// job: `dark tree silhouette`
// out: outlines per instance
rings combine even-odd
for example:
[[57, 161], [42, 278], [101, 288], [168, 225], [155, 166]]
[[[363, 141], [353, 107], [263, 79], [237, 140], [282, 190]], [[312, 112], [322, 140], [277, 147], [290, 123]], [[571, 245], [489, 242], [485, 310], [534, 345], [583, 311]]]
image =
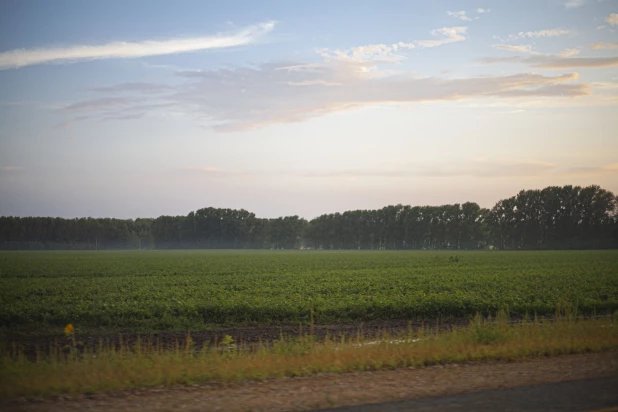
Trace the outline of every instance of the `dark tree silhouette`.
[[191, 212], [186, 216], [161, 216], [155, 219], [128, 220], [83, 218], [71, 219], [40, 217], [0, 217], [0, 249], [241, 249], [294, 249], [302, 246], [318, 249], [357, 249], [370, 250], [393, 249], [451, 249], [456, 250], [493, 248], [507, 250], [530, 249], [585, 249], [618, 247], [618, 200], [614, 194], [597, 186], [582, 187], [566, 186], [562, 187], [548, 187], [542, 190], [523, 190], [513, 197], [498, 201], [492, 209], [481, 208], [477, 203], [470, 203], [436, 206], [416, 206], [392, 205], [376, 210], [359, 210], [322, 215], [309, 222], [295, 215], [273, 219], [262, 219], [245, 210], [205, 208]]

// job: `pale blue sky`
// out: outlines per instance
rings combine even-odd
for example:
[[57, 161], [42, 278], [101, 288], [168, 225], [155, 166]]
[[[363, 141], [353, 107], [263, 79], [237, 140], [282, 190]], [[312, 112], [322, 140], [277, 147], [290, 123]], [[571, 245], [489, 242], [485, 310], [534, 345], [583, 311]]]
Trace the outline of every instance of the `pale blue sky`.
[[519, 1], [462, 0], [458, 1], [324, 1], [302, 2], [104, 1], [4, 1], [0, 6], [0, 215], [82, 217], [154, 217], [164, 214], [182, 214], [206, 206], [248, 209], [263, 217], [298, 214], [309, 219], [325, 212], [372, 208], [399, 203], [418, 205], [476, 201], [485, 207], [520, 190], [567, 184], [596, 184], [618, 193], [618, 0], [573, 0]]

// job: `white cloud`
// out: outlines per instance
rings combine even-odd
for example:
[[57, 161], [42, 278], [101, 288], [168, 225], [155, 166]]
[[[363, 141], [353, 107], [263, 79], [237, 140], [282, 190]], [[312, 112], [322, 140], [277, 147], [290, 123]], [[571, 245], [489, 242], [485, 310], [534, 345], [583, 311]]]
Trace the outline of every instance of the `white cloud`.
[[536, 55], [534, 56], [525, 58], [520, 56], [515, 56], [503, 58], [488, 57], [479, 60], [482, 64], [503, 63], [520, 63], [527, 64], [531, 67], [541, 69], [566, 69], [583, 68], [592, 69], [599, 68], [618, 67], [618, 57], [565, 57], [558, 55]]
[[532, 67], [544, 69], [562, 69], [585, 68], [597, 68], [618, 67], [618, 57], [601, 57], [597, 58], [579, 57], [540, 56], [535, 56], [526, 60]]
[[618, 25], [618, 15], [617, 13], [613, 13], [608, 16], [605, 21], [611, 25], [614, 26], [614, 25]]
[[409, 43], [399, 42], [392, 45], [392, 46], [394, 50], [403, 49], [412, 49], [416, 47], [414, 44], [415, 43]]
[[318, 49], [317, 52], [323, 57], [327, 59], [333, 59], [352, 62], [365, 62], [376, 61], [389, 62], [401, 60], [405, 57], [392, 53], [401, 47], [397, 44], [390, 46], [383, 44], [370, 44], [372, 45], [354, 47], [350, 49], [344, 50], [337, 49], [333, 50], [329, 49]]
[[[192, 116], [219, 131], [243, 131], [278, 123], [301, 122], [313, 118], [349, 109], [384, 104], [395, 105], [424, 102], [455, 101], [490, 98], [504, 99], [521, 98], [550, 98], [567, 99], [591, 94], [590, 86], [576, 82], [578, 78], [576, 73], [548, 76], [530, 73], [494, 77], [486, 76], [456, 79], [433, 77], [420, 78], [402, 73], [379, 77], [372, 76], [359, 69], [367, 63], [345, 60], [326, 59], [320, 64], [266, 64], [256, 67], [241, 67], [178, 73], [186, 81], [165, 96], [139, 94], [139, 98], [156, 98], [164, 107], [164, 111], [177, 110]], [[97, 101], [87, 101], [69, 106], [77, 109], [92, 108], [88, 113], [94, 116], [103, 117], [111, 115], [119, 117], [127, 113], [140, 113], [145, 111], [143, 102], [105, 109], [96, 107], [102, 105]]]
[[586, 0], [569, 0], [565, 2], [565, 7], [568, 8], [575, 8], [583, 6], [586, 2]]
[[597, 26], [596, 28], [597, 30], [601, 30], [605, 28], [607, 26], [602, 25], [601, 26]]
[[577, 55], [580, 53], [580, 50], [576, 48], [568, 48], [570, 49], [566, 49], [559, 53], [558, 55], [562, 57], [569, 57]]
[[511, 35], [508, 37], [512, 39], [523, 38], [532, 38], [553, 37], [560, 36], [569, 34], [571, 31], [564, 29], [556, 28], [554, 29], [548, 29], [536, 31], [520, 32], [515, 35]]
[[251, 44], [267, 33], [273, 30], [275, 22], [267, 22], [247, 27], [235, 33], [221, 34], [210, 36], [158, 41], [153, 40], [138, 42], [116, 42], [100, 45], [83, 45], [67, 47], [27, 49], [17, 49], [0, 53], [0, 69], [19, 68], [24, 66], [55, 62], [71, 62], [83, 60], [118, 58], [132, 58], [193, 52], [202, 50], [224, 48]]
[[[466, 31], [466, 27], [446, 27], [440, 29], [432, 30], [431, 34], [435, 36], [441, 36], [441, 39], [427, 40], [419, 40], [407, 43], [403, 42], [394, 43], [390, 45], [382, 44], [372, 44], [363, 46], [353, 47], [349, 49], [332, 49], [324, 48], [315, 50], [325, 59], [351, 63], [365, 63], [365, 65], [359, 67], [359, 70], [371, 71], [369, 68], [377, 63], [395, 62], [404, 60], [405, 56], [396, 53], [404, 51], [404, 49], [413, 49], [417, 47], [436, 47], [441, 45], [466, 40], [463, 35]], [[378, 72], [382, 74], [385, 72]]]
[[490, 9], [477, 8], [476, 11], [476, 12], [480, 14], [485, 13], [489, 13], [490, 11]]
[[493, 45], [493, 47], [499, 50], [518, 52], [530, 54], [539, 54], [539, 53], [532, 50], [532, 46], [530, 45], [512, 45], [501, 44], [497, 45]]
[[602, 42], [594, 44], [593, 44], [589, 46], [591, 48], [596, 50], [599, 49], [618, 49], [618, 42]]
[[462, 35], [466, 33], [467, 27], [446, 27], [436, 30], [432, 30], [431, 34], [435, 36], [443, 36], [443, 39], [431, 40], [425, 40], [417, 41], [416, 44], [422, 47], [435, 47], [450, 43], [457, 42], [465, 40], [465, 36]]
[[446, 11], [448, 15], [459, 19], [465, 21], [470, 21], [472, 20], [470, 17], [466, 16], [466, 12], [464, 11], [458, 11], [454, 12], [450, 11]]

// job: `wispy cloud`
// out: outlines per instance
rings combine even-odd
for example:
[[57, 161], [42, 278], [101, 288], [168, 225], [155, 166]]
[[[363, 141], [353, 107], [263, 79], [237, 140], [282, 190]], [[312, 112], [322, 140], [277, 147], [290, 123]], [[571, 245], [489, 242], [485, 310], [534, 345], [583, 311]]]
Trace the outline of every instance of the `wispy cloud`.
[[105, 98], [100, 98], [88, 100], [80, 102], [66, 106], [63, 110], [70, 112], [87, 111], [118, 108], [126, 105], [131, 102], [131, 99], [124, 97], [107, 97]]
[[572, 32], [569, 30], [558, 28], [552, 29], [547, 29], [536, 31], [519, 32], [519, 33], [509, 36], [510, 39], [533, 38], [554, 37], [566, 35]]
[[14, 166], [8, 165], [7, 166], [3, 166], [2, 169], [3, 171], [8, 172], [23, 170], [23, 168], [18, 166]]
[[549, 56], [535, 56], [525, 60], [531, 67], [543, 69], [563, 69], [586, 68], [601, 68], [614, 67], [618, 66], [618, 57], [571, 57]]
[[517, 56], [505, 58], [485, 58], [480, 61], [484, 63], [517, 62], [527, 64], [531, 67], [541, 69], [567, 69], [586, 68], [590, 69], [599, 68], [618, 67], [618, 57], [600, 57], [596, 58], [590, 57], [574, 57], [566, 58], [558, 56], [537, 56], [526, 58]]
[[577, 55], [580, 53], [580, 50], [576, 48], [568, 48], [570, 49], [566, 49], [560, 52], [558, 55], [562, 57], [569, 57]]
[[435, 36], [442, 37], [441, 39], [425, 40], [417, 41], [416, 44], [422, 47], [435, 47], [450, 43], [457, 42], [465, 40], [466, 27], [444, 27], [446, 28], [437, 29], [432, 31], [431, 34]]
[[598, 166], [588, 166], [570, 167], [565, 171], [570, 175], [591, 175], [614, 174], [618, 174], [618, 163], [609, 164]]
[[[494, 77], [484, 76], [460, 79], [420, 78], [401, 73], [380, 77], [376, 77], [363, 70], [363, 63], [334, 60], [327, 60], [320, 64], [267, 64], [257, 67], [245, 67], [178, 73], [187, 82], [160, 99], [166, 110], [180, 110], [208, 123], [217, 131], [242, 131], [279, 123], [299, 122], [327, 114], [349, 109], [379, 104], [395, 104], [421, 102], [455, 101], [479, 98], [490, 98], [555, 97], [564, 98], [590, 95], [590, 86], [574, 82], [579, 78], [575, 72], [554, 76], [545, 76], [530, 73]], [[115, 107], [110, 110], [116, 116], [128, 113], [142, 112], [138, 105], [130, 104], [119, 109]], [[73, 108], [98, 107], [97, 102], [89, 101], [68, 106]], [[92, 109], [93, 115], [108, 116], [110, 111], [105, 109]]]
[[17, 49], [0, 53], [0, 69], [20, 68], [25, 66], [56, 62], [64, 63], [87, 60], [118, 58], [134, 58], [192, 52], [203, 50], [233, 47], [254, 43], [264, 35], [273, 30], [275, 23], [271, 21], [246, 27], [234, 33], [217, 34], [210, 36], [165, 40], [161, 41], [153, 40], [138, 42], [114, 42], [101, 45], [84, 45], [65, 47], [26, 49]]
[[530, 57], [515, 56], [509, 57], [486, 57], [479, 60], [482, 64], [505, 63], [520, 63], [529, 65], [531, 67], [541, 69], [550, 69], [601, 68], [614, 67], [618, 66], [618, 57], [573, 57], [579, 53], [579, 49], [567, 49], [556, 55], [543, 54], [532, 51], [530, 46], [526, 45], [520, 46], [500, 45], [493, 46], [498, 49], [529, 54], [534, 54]]
[[205, 166], [207, 167], [184, 167], [183, 170], [199, 172], [208, 173], [225, 173], [226, 171], [220, 168], [216, 167], [211, 167]]
[[614, 26], [614, 25], [618, 25], [618, 13], [612, 13], [607, 17], [605, 21], [611, 25]]
[[442, 178], [465, 177], [492, 178], [525, 177], [542, 175], [554, 170], [556, 165], [544, 162], [520, 161], [491, 162], [480, 160], [470, 160], [468, 161], [460, 161], [458, 165], [444, 165], [421, 167], [416, 166], [410, 167], [401, 167], [394, 169], [363, 169], [301, 172], [297, 174], [301, 177], [310, 178], [392, 178], [425, 177]]
[[342, 61], [355, 62], [390, 62], [402, 60], [405, 57], [394, 53], [398, 50], [405, 48], [415, 48], [414, 44], [406, 44], [402, 42], [392, 45], [378, 44], [374, 44], [363, 46], [354, 47], [350, 49], [337, 49], [333, 50], [329, 49], [318, 49], [317, 52], [326, 59], [334, 59]]
[[491, 56], [490, 57], [486, 57], [479, 59], [478, 60], [479, 63], [484, 64], [490, 64], [511, 63], [523, 63], [524, 59], [520, 56], [499, 57], [495, 57]]
[[591, 48], [596, 50], [599, 49], [618, 49], [618, 42], [602, 42], [594, 44], [593, 44], [589, 46]]
[[569, 0], [564, 3], [566, 8], [577, 8], [583, 6], [586, 2], [586, 0]]
[[407, 49], [413, 49], [417, 47], [435, 47], [450, 43], [457, 42], [465, 40], [466, 27], [447, 27], [439, 29], [432, 30], [430, 34], [441, 38], [430, 40], [416, 40], [409, 42], [401, 42], [390, 44], [373, 44], [362, 46], [353, 47], [349, 49], [334, 49], [322, 48], [315, 51], [327, 60], [335, 60], [352, 63], [375, 63], [396, 62], [406, 59], [401, 53]]
[[190, 166], [181, 168], [182, 171], [194, 173], [201, 176], [208, 178], [244, 178], [248, 177], [253, 176], [260, 173], [253, 172], [249, 173], [244, 171], [232, 170], [228, 170], [217, 167], [209, 166]]
[[490, 160], [482, 158], [479, 159], [463, 159], [453, 160], [447, 164], [433, 163], [420, 163], [408, 164], [400, 161], [396, 166], [368, 168], [319, 170], [270, 170], [252, 171], [226, 170], [215, 167], [185, 167], [181, 170], [195, 172], [206, 177], [223, 178], [229, 178], [258, 176], [289, 176], [306, 179], [357, 179], [361, 180], [368, 179], [436, 178], [448, 178], [471, 177], [486, 179], [555, 176], [590, 175], [614, 174], [618, 172], [618, 163], [594, 165], [568, 166], [542, 161], [523, 159], [510, 159]]
[[101, 118], [100, 121], [105, 122], [110, 121], [125, 120], [129, 120], [138, 119], [143, 117], [147, 114], [144, 112], [134, 112], [136, 113], [118, 114], [113, 114], [107, 115]]
[[500, 44], [496, 45], [493, 45], [493, 47], [499, 50], [503, 50], [508, 51], [525, 53], [530, 54], [539, 54], [539, 53], [532, 50], [532, 46], [530, 45], [515, 45]]
[[485, 13], [489, 13], [490, 11], [490, 9], [477, 8], [476, 11], [477, 13], [481, 14]]
[[466, 12], [464, 11], [447, 11], [447, 13], [448, 15], [459, 19], [465, 21], [471, 21], [472, 19], [470, 17], [466, 16]]
[[[533, 73], [448, 79], [439, 77], [419, 77], [407, 72], [399, 62], [405, 58], [406, 49], [433, 47], [465, 40], [466, 27], [446, 27], [432, 31], [436, 39], [361, 46], [348, 49], [320, 49], [316, 51], [323, 60], [316, 62], [290, 61], [241, 67], [228, 67], [205, 70], [178, 71], [176, 86], [145, 83], [127, 83], [99, 88], [93, 91], [109, 95], [71, 104], [63, 109], [64, 113], [77, 113], [90, 116], [99, 121], [134, 119], [158, 110], [161, 114], [174, 113], [188, 115], [218, 131], [243, 131], [279, 123], [301, 122], [313, 118], [349, 109], [386, 104], [399, 105], [413, 103], [469, 100], [474, 99], [523, 100], [564, 101], [591, 95], [593, 89], [588, 83], [580, 83], [577, 72], [551, 76]], [[530, 57], [487, 58], [485, 63], [516, 62], [538, 68], [607, 67], [618, 64], [615, 58], [584, 58], [574, 57], [576, 50], [566, 50], [559, 56], [540, 55], [527, 45], [496, 45], [498, 49], [528, 53]], [[613, 95], [604, 100], [603, 105], [615, 100]]]
[[172, 87], [165, 85], [152, 83], [138, 82], [134, 82], [130, 83], [124, 83], [111, 86], [94, 88], [93, 91], [105, 93], [159, 93], [169, 91]]

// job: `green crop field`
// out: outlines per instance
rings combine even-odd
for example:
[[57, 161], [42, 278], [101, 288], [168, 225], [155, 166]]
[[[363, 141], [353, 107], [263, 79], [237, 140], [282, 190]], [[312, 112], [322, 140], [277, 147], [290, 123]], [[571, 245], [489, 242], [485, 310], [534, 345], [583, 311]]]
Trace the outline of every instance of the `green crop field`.
[[298, 324], [308, 322], [313, 311], [317, 323], [396, 319], [427, 319], [471, 316], [476, 313], [493, 314], [505, 308], [512, 315], [553, 315], [558, 310], [576, 308], [579, 313], [612, 313], [618, 309], [618, 251], [500, 252], [376, 252], [270, 251], [120, 251], [112, 252], [0, 252], [0, 325], [4, 331], [37, 331], [58, 328], [70, 323], [79, 328], [105, 328], [111, 330], [153, 331], [158, 330], [193, 330], [226, 325]]

